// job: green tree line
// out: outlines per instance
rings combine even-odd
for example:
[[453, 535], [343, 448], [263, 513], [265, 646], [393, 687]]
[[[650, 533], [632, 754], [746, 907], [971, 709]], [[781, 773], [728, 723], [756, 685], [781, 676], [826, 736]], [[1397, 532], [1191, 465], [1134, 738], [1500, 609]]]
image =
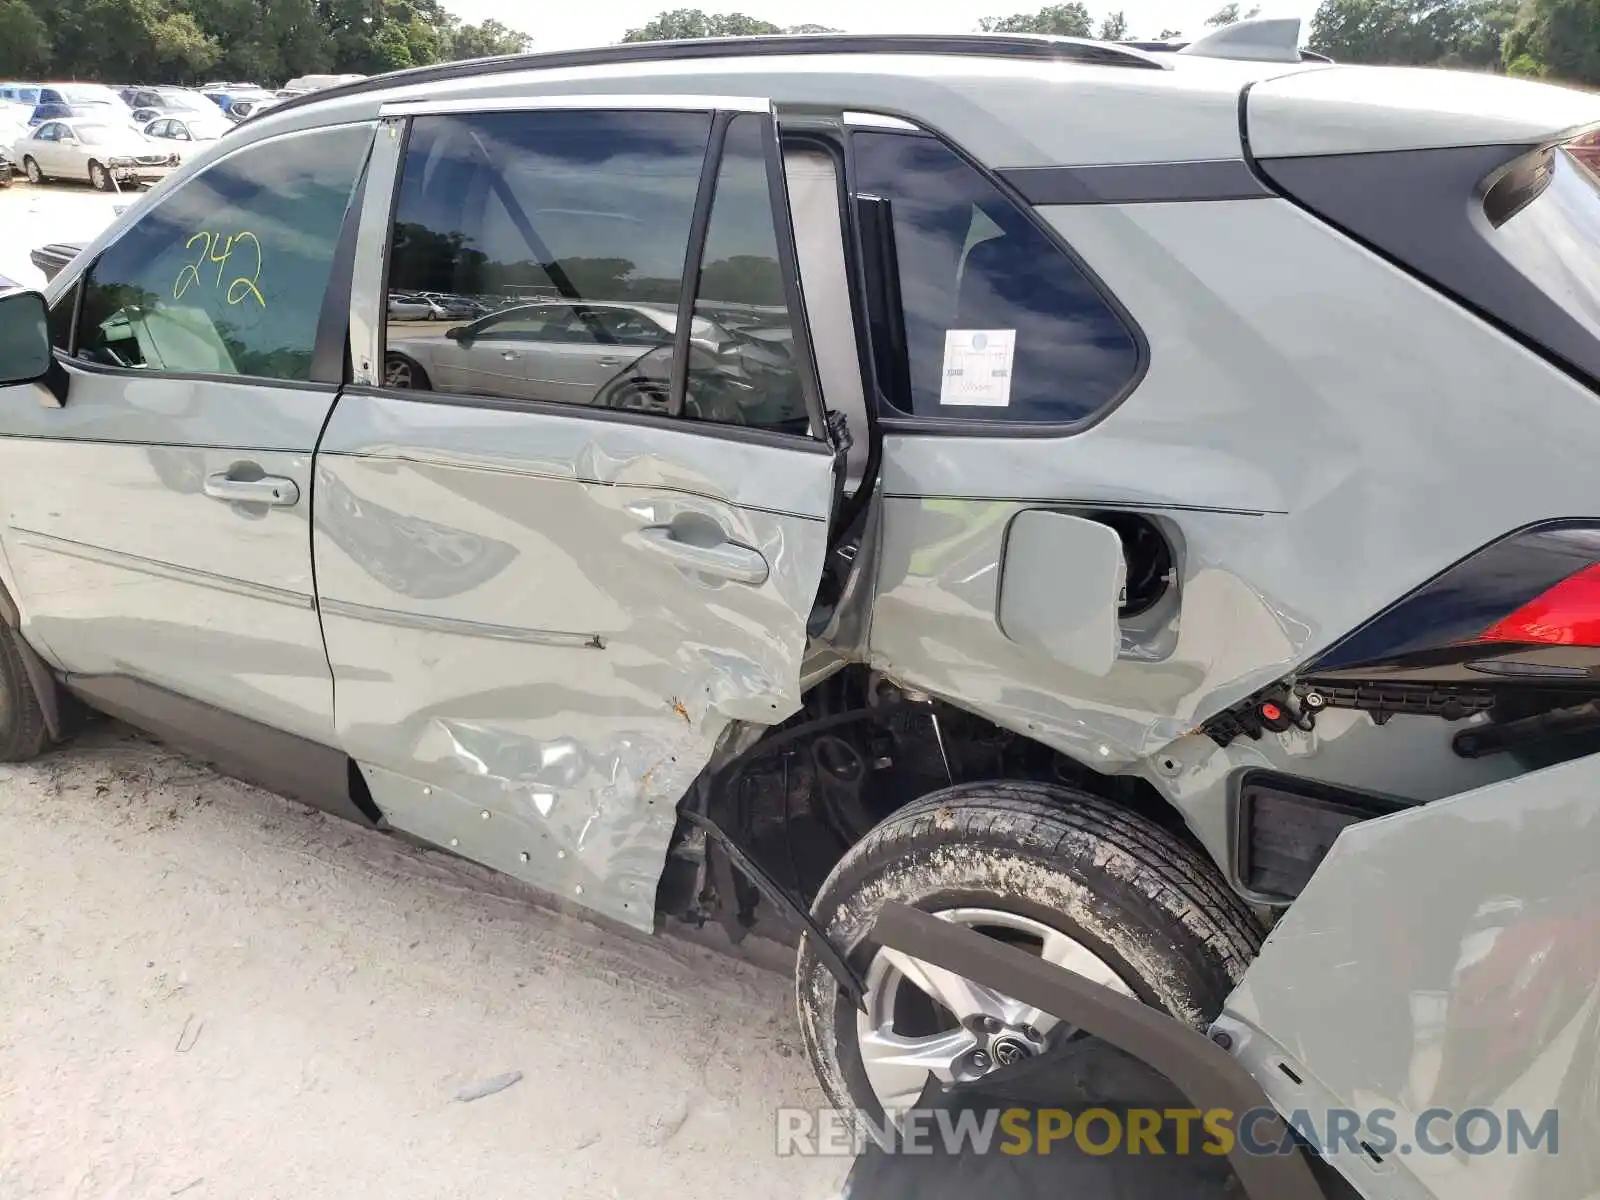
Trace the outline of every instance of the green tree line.
[[[1312, 21], [1309, 47], [1346, 63], [1453, 67], [1506, 73], [1600, 87], [1600, 0], [1322, 0]], [[1033, 11], [985, 17], [978, 24], [986, 32], [1028, 32], [1110, 40], [1135, 38], [1122, 10], [1104, 13], [1098, 21], [1083, 0], [1069, 0]], [[784, 27], [740, 13], [709, 14], [697, 8], [663, 12], [645, 26], [628, 31], [623, 40], [631, 41], [824, 31], [820, 26]], [[1231, 0], [1206, 19], [1205, 26], [1215, 28], [1258, 15], [1261, 9]], [[1143, 35], [1162, 40], [1179, 37], [1184, 31], [1166, 28]]]
[[[626, 31], [623, 42], [658, 41], [713, 37], [840, 32], [825, 26], [810, 24], [785, 27], [737, 12], [714, 14], [698, 9], [665, 10], [643, 26]], [[1033, 12], [982, 18], [978, 25], [983, 32], [1022, 32], [1114, 40], [1133, 38], [1123, 11], [1107, 12], [1097, 26], [1088, 7], [1077, 0], [1071, 0]], [[1207, 23], [1223, 25], [1239, 18], [1239, 5], [1232, 2]], [[1165, 28], [1152, 36], [1159, 39], [1177, 37], [1180, 31]], [[1253, 9], [1246, 16], [1260, 10]]]
[[1600, 0], [1322, 0], [1312, 23], [1311, 46], [1344, 62], [1459, 67], [1500, 72], [1584, 86], [1600, 86]]
[[461, 23], [436, 0], [0, 0], [0, 75], [11, 78], [114, 79], [118, 81], [192, 83], [211, 78], [280, 83], [294, 76], [318, 73], [374, 73], [454, 59], [521, 52], [532, 44], [528, 36], [491, 19], [475, 26]]
[[[132, 81], [196, 82], [204, 78], [237, 78], [267, 82], [322, 71], [373, 73], [445, 60], [521, 52], [530, 48], [531, 38], [494, 20], [464, 25], [436, 0], [0, 0], [0, 75], [16, 78], [101, 78], [111, 75]], [[1342, 62], [1461, 67], [1600, 87], [1600, 0], [1322, 0], [1313, 20], [1308, 44]], [[1082, 0], [1069, 0], [1030, 12], [985, 17], [978, 26], [989, 32], [1033, 32], [1114, 40], [1136, 36], [1121, 10], [1094, 15]], [[761, 34], [832, 32], [815, 24], [784, 27], [744, 14], [675, 8], [624, 34], [627, 42]], [[1260, 9], [1229, 2], [1205, 21], [1212, 27], [1255, 15]], [[1165, 40], [1181, 33], [1166, 27], [1143, 35]]]

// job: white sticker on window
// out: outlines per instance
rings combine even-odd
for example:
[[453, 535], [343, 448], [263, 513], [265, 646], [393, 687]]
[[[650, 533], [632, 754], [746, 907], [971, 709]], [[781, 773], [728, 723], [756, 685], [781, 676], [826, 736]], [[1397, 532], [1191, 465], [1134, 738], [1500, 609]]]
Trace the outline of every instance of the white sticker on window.
[[999, 330], [951, 330], [946, 332], [940, 399], [940, 405], [1005, 407], [1009, 405], [1016, 333], [1015, 329]]

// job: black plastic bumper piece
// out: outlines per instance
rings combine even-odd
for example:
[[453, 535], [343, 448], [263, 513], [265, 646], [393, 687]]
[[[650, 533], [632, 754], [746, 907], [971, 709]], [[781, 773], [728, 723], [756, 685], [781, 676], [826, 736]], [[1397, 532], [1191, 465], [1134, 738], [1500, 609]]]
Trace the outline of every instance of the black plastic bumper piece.
[[[1272, 1107], [1264, 1092], [1232, 1056], [1204, 1036], [1162, 1013], [993, 938], [892, 901], [880, 911], [872, 936], [873, 940], [992, 988], [1009, 997], [1037, 1007], [1121, 1049], [1161, 1073], [1201, 1111], [1224, 1109], [1237, 1115]], [[1228, 1160], [1250, 1200], [1327, 1200], [1300, 1148], [1268, 1156], [1248, 1155], [1236, 1140]], [[1257, 1123], [1256, 1138], [1276, 1145], [1284, 1140], [1286, 1127], [1277, 1116]]]

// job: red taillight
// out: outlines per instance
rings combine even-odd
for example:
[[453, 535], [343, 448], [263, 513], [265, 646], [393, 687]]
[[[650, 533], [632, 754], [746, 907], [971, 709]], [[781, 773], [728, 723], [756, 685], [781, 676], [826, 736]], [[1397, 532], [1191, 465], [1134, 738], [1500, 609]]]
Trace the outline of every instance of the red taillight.
[[1600, 647], [1600, 562], [1575, 573], [1486, 629], [1476, 640], [1483, 642], [1502, 642]]

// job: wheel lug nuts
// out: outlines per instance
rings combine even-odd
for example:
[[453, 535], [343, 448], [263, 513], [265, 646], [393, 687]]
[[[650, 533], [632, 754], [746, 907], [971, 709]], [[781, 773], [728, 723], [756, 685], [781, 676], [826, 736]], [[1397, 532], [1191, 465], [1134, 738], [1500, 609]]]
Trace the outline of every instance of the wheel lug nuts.
[[1031, 1041], [1040, 1042], [1044, 1040], [1042, 1034], [1034, 1027], [1030, 1025], [1023, 1025], [1021, 1032], [1024, 1037]]
[[986, 1033], [993, 1033], [998, 1032], [1001, 1028], [1001, 1022], [994, 1017], [985, 1015], [977, 1018], [975, 1022], [976, 1028], [980, 1031]]
[[974, 1050], [970, 1056], [970, 1062], [974, 1069], [982, 1071], [988, 1070], [991, 1064], [990, 1056], [985, 1051], [979, 1050]]

